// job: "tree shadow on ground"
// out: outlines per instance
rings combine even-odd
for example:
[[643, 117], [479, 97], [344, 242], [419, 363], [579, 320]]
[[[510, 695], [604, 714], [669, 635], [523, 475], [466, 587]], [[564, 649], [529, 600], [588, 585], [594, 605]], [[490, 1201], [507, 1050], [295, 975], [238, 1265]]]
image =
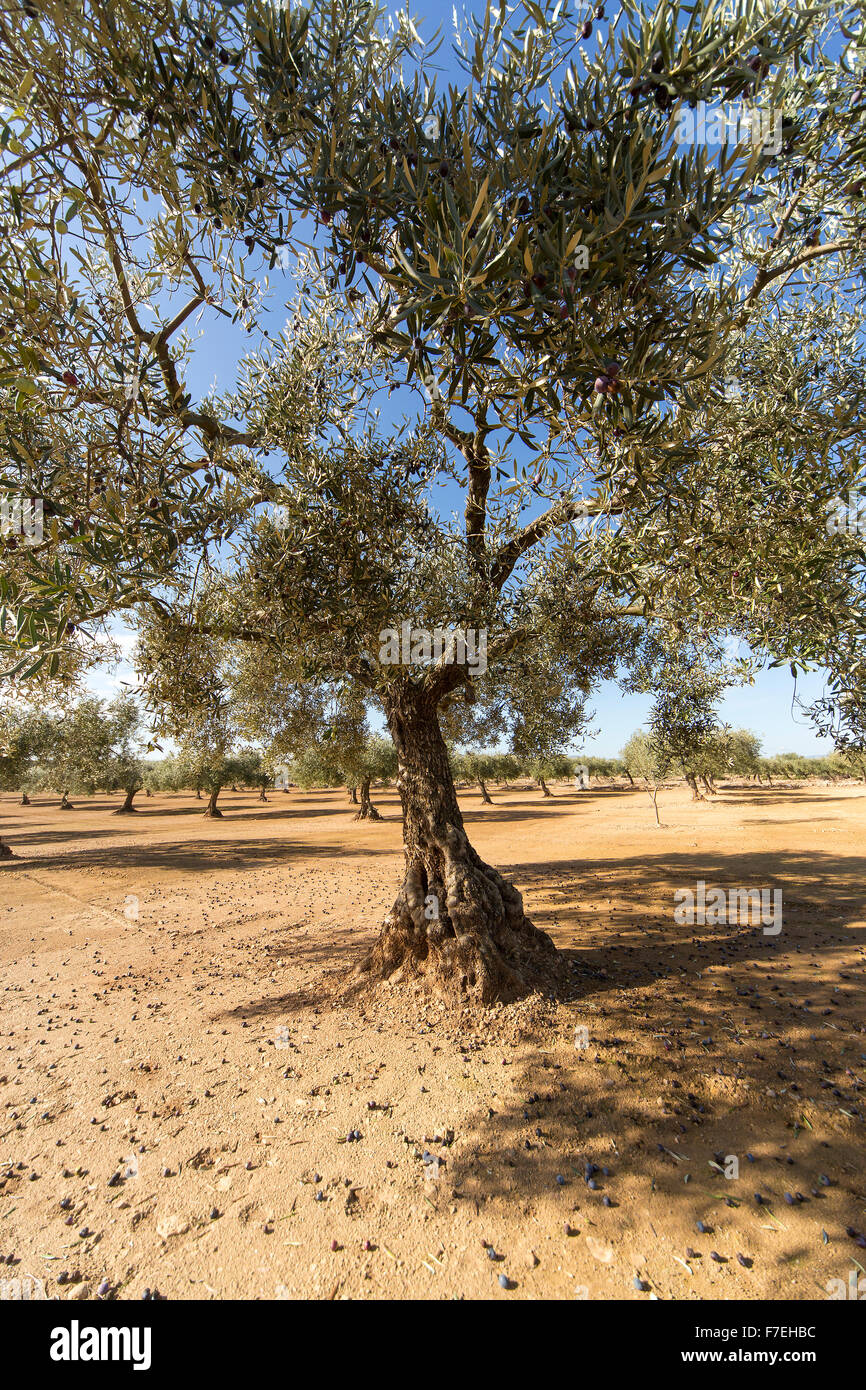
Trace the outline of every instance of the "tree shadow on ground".
[[[623, 1279], [629, 1241], [640, 1241], [653, 1271], [676, 1277], [688, 1244], [698, 1253], [690, 1261], [700, 1272], [727, 1267], [735, 1283], [719, 1285], [721, 1297], [757, 1297], [749, 1268], [761, 1280], [760, 1295], [785, 1297], [796, 1276], [798, 1296], [821, 1297], [828, 1277], [846, 1278], [852, 1260], [863, 1255], [845, 1229], [864, 1230], [862, 1156], [866, 1110], [866, 1011], [860, 985], [866, 934], [866, 894], [861, 857], [827, 853], [680, 853], [511, 866], [534, 922], [550, 932], [572, 964], [573, 985], [566, 998], [519, 1037], [513, 1051], [477, 1030], [464, 1050], [466, 1084], [486, 1092], [485, 1101], [460, 1118], [457, 1145], [436, 1144], [420, 1131], [411, 1139], [444, 1161], [438, 1178], [422, 1188], [432, 1198], [488, 1213], [492, 1230], [504, 1203], [525, 1213], [527, 1232], [558, 1217], [559, 1259], [598, 1263], [599, 1279]], [[320, 980], [272, 999], [251, 999], [221, 1018], [281, 1021], [326, 1003], [331, 976], [374, 937], [340, 931], [317, 944], [297, 941], [288, 930], [268, 947], [275, 956], [322, 969]], [[709, 885], [783, 888], [783, 927], [778, 937], [746, 922], [682, 925], [673, 920], [673, 892], [702, 879]], [[740, 1173], [732, 1182], [709, 1165], [735, 1155]], [[457, 1006], [443, 1017], [442, 1031], [450, 1034], [460, 1013]], [[497, 1265], [520, 1283], [520, 1272], [504, 1261]], [[628, 1297], [634, 1268], [618, 1295]]]
[[[311, 844], [307, 842], [269, 841], [238, 843], [234, 841], [199, 839], [189, 845], [180, 846], [175, 842], [104, 846], [94, 849], [71, 850], [51, 855], [28, 855], [5, 862], [1, 869], [13, 873], [19, 868], [25, 872], [29, 869], [88, 869], [113, 870], [151, 868], [199, 874], [229, 870], [251, 870], [306, 860], [324, 861], [376, 856], [384, 852], [375, 846], [328, 844]], [[24, 847], [24, 840], [17, 840], [14, 848]]]
[[766, 789], [756, 789], [747, 796], [733, 796], [725, 788], [721, 788], [717, 799], [720, 805], [756, 805], [763, 806], [807, 803], [815, 807], [830, 804], [849, 803], [855, 798], [838, 796], [822, 796], [818, 801], [814, 795], [807, 792], [801, 794], [798, 790], [780, 791], [774, 788]]
[[[439, 1181], [445, 1200], [471, 1204], [493, 1222], [504, 1204], [523, 1213], [527, 1229], [550, 1230], [552, 1216], [559, 1217], [557, 1258], [575, 1262], [614, 1297], [629, 1297], [636, 1264], [670, 1295], [690, 1297], [688, 1273], [671, 1258], [676, 1254], [700, 1274], [719, 1266], [729, 1266], [734, 1282], [710, 1297], [789, 1297], [795, 1271], [804, 1297], [819, 1297], [829, 1277], [843, 1277], [864, 1252], [845, 1231], [863, 1231], [862, 1172], [863, 1124], [822, 1141], [805, 1127], [796, 1132], [790, 1126], [801, 1105], [731, 1107], [708, 1093], [700, 1069], [680, 1071], [680, 1093], [663, 1090], [664, 1078], [651, 1076], [626, 1053], [609, 1092], [585, 1091], [580, 1068], [526, 1066], [517, 1077], [522, 1099], [495, 1099], [468, 1119], [458, 1151], [430, 1146], [448, 1165]], [[709, 1164], [736, 1157], [737, 1177], [730, 1181]], [[505, 1254], [500, 1266], [520, 1283], [520, 1272]], [[658, 1100], [666, 1094], [672, 1104], [667, 1114], [660, 1113]], [[751, 1292], [752, 1268], [760, 1281], [760, 1293]], [[629, 1255], [629, 1248], [645, 1250], [644, 1260]], [[684, 1098], [691, 1093], [702, 1110]]]
[[[548, 932], [572, 965], [573, 984], [565, 998], [593, 998], [618, 989], [642, 987], [662, 979], [678, 981], [701, 972], [734, 965], [773, 966], [784, 960], [787, 986], [814, 993], [815, 968], [803, 957], [796, 967], [786, 956], [857, 948], [866, 944], [866, 898], [862, 858], [824, 853], [800, 854], [761, 853], [736, 855], [681, 853], [627, 859], [597, 858], [574, 863], [512, 864], [502, 868], [524, 894], [526, 907], [535, 925]], [[695, 891], [701, 878], [709, 888], [782, 889], [782, 922], [779, 934], [765, 933], [762, 922], [680, 925], [674, 919], [674, 891], [685, 888]], [[352, 963], [341, 956], [342, 946], [369, 949], [378, 923], [368, 922], [361, 938], [329, 939], [322, 947], [321, 961], [337, 970]], [[271, 945], [291, 960], [296, 944], [289, 930], [284, 942]], [[833, 1014], [841, 1001], [835, 998], [823, 1005]], [[853, 917], [862, 919], [856, 927], [844, 925]], [[271, 1004], [248, 1004], [267, 1012]]]
[[[625, 859], [599, 858], [543, 864], [510, 864], [504, 870], [529, 899], [530, 915], [583, 970], [606, 970], [614, 978], [639, 972], [645, 978], [691, 970], [702, 957], [728, 964], [728, 957], [762, 962], [784, 953], [805, 932], [816, 944], [859, 944], [865, 929], [841, 928], [845, 919], [866, 917], [863, 858], [822, 852], [804, 853], [757, 852], [732, 855], [683, 851]], [[764, 924], [685, 926], [674, 921], [675, 891], [689, 889], [696, 894], [698, 881], [725, 889], [780, 889], [782, 893], [782, 923], [780, 933], [764, 932]], [[822, 926], [815, 934], [816, 915]]]
[[[133, 832], [130, 826], [119, 826], [109, 831], [96, 828], [77, 830], [71, 827], [68, 831], [32, 830], [19, 833], [17, 829], [13, 832], [4, 829], [4, 836], [14, 849], [30, 846], [37, 846], [47, 844], [61, 844], [72, 841], [84, 840], [105, 839], [109, 834], [131, 836]], [[9, 867], [14, 867], [14, 861], [10, 861]]]
[[[353, 809], [350, 805], [324, 808], [305, 808], [300, 810], [289, 807], [283, 808], [276, 806], [271, 809], [257, 809], [262, 803], [256, 802], [256, 809], [249, 809], [243, 816], [244, 823], [263, 821], [304, 820], [322, 817], [332, 817], [343, 814], [351, 817]], [[233, 815], [231, 808], [226, 819], [231, 819]]]

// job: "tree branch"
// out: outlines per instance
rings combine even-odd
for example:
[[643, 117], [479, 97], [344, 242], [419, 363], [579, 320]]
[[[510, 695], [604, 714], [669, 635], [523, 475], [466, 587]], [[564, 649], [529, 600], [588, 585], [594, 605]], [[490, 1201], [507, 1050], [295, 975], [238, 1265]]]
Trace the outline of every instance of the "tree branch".
[[491, 588], [495, 592], [500, 591], [522, 556], [537, 543], [551, 534], [557, 527], [578, 518], [605, 514], [615, 514], [616, 508], [612, 510], [599, 502], [588, 502], [584, 500], [574, 500], [567, 502], [558, 502], [528, 525], [496, 553], [490, 579]]
[[[752, 303], [769, 283], [782, 276], [789, 276], [806, 264], [819, 257], [834, 254], [846, 250], [854, 249], [854, 243], [847, 238], [813, 247], [807, 248], [786, 265], [772, 269], [764, 267], [757, 272], [754, 283], [742, 302], [743, 311]], [[743, 313], [737, 322], [741, 325], [746, 322], [747, 314]]]

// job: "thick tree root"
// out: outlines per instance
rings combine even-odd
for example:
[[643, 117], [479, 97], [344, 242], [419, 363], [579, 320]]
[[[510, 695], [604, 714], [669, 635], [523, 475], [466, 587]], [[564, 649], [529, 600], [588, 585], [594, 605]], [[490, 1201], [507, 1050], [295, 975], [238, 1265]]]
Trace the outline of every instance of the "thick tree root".
[[358, 820], [367, 819], [374, 821], [382, 821], [383, 818], [376, 807], [371, 803], [367, 803], [366, 805], [362, 805], [352, 819], [356, 821]]
[[435, 992], [476, 1005], [512, 1001], [534, 990], [555, 991], [568, 978], [567, 964], [547, 934], [535, 928], [524, 912], [521, 893], [494, 869], [483, 863], [469, 844], [463, 831], [449, 825], [447, 837], [411, 862], [399, 894], [373, 949], [351, 974], [350, 993], [376, 979], [396, 983], [416, 979]]

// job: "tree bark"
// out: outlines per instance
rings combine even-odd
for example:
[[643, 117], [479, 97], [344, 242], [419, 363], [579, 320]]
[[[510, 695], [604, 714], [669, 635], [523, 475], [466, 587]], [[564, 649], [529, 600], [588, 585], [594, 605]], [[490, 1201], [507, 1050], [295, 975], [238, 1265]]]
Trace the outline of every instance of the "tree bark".
[[545, 797], [551, 797], [552, 794], [547, 786], [545, 779], [542, 777], [537, 777], [537, 784]]
[[141, 788], [135, 787], [126, 789], [124, 804], [113, 813], [114, 815], [135, 813], [137, 809], [133, 805], [133, 798]]
[[208, 803], [203, 815], [208, 818], [222, 818], [223, 814], [217, 805], [217, 801], [221, 788], [217, 787], [211, 790]]
[[372, 802], [370, 796], [371, 778], [362, 779], [359, 810], [353, 818], [354, 820], [369, 819], [376, 821], [381, 821], [382, 817], [378, 810]]
[[412, 686], [384, 699], [388, 726], [398, 754], [398, 784], [403, 809], [405, 878], [375, 946], [354, 973], [359, 985], [373, 979], [421, 980], [434, 991], [477, 1005], [514, 999], [536, 987], [549, 992], [566, 979], [565, 963], [547, 934], [535, 928], [524, 912], [521, 895], [514, 886], [481, 860], [465, 834], [445, 744], [437, 721], [435, 697]]
[[357, 789], [355, 785], [348, 787], [349, 797], [351, 803], [357, 805], [358, 801]]
[[478, 780], [478, 785], [481, 792], [482, 802], [486, 804], [493, 804], [492, 799], [489, 794], [485, 784], [484, 779], [479, 777]]
[[692, 801], [701, 801], [705, 799], [698, 787], [697, 780], [694, 773], [686, 773], [686, 780], [692, 791]]

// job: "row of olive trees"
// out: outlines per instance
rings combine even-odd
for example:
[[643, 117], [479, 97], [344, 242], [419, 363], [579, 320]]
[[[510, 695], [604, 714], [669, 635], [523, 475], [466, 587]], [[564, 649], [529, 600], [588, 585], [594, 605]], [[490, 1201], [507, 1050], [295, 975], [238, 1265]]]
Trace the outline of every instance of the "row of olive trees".
[[0, 710], [0, 789], [19, 791], [23, 805], [29, 804], [28, 792], [51, 791], [61, 795], [60, 809], [73, 810], [70, 796], [121, 791], [124, 798], [115, 815], [135, 812], [134, 798], [141, 791], [188, 789], [209, 794], [206, 814], [218, 817], [217, 796], [226, 784], [260, 787], [261, 795], [272, 779], [259, 750], [249, 748], [227, 751], [182, 746], [178, 754], [158, 760], [145, 756], [155, 748], [143, 723], [140, 707], [132, 695], [124, 692], [108, 703], [89, 696], [64, 709], [41, 711], [8, 705]]
[[[358, 809], [356, 819], [382, 819], [370, 796], [373, 785], [393, 783], [397, 776], [397, 755], [392, 741], [348, 720], [331, 724], [323, 737], [313, 739], [285, 764], [251, 747], [228, 752], [220, 738], [193, 738], [179, 729], [180, 751], [159, 759], [146, 756], [156, 745], [148, 740], [139, 704], [126, 692], [107, 703], [89, 696], [65, 710], [52, 713], [6, 708], [1, 712], [0, 789], [20, 791], [22, 805], [29, 804], [28, 792], [53, 791], [61, 795], [61, 809], [74, 810], [71, 796], [120, 791], [124, 798], [115, 815], [135, 812], [134, 798], [140, 793], [194, 791], [197, 797], [207, 794], [206, 816], [221, 817], [217, 799], [225, 786], [258, 787], [262, 801], [269, 786], [306, 788], [345, 786]], [[521, 777], [530, 777], [546, 797], [552, 795], [546, 782], [572, 777], [579, 768], [586, 767], [590, 776], [616, 776], [628, 771], [620, 760], [595, 758], [585, 761], [563, 754], [518, 756], [512, 752], [468, 750], [450, 753], [456, 781], [479, 788], [483, 801], [490, 804], [488, 782], [506, 786]]]
[[289, 764], [288, 773], [292, 782], [302, 788], [345, 786], [353, 804], [359, 805], [354, 819], [382, 820], [381, 814], [371, 800], [371, 787], [377, 783], [389, 783], [397, 777], [397, 752], [390, 740], [376, 735], [368, 735], [348, 748], [334, 739], [313, 743]]
[[715, 779], [720, 776], [751, 778], [757, 781], [827, 779], [834, 781], [853, 777], [866, 781], [866, 756], [856, 751], [837, 751], [825, 757], [811, 757], [794, 753], [765, 757], [760, 757], [760, 739], [749, 730], [734, 730], [720, 725], [708, 729], [685, 725], [674, 729], [666, 728], [657, 720], [649, 731], [639, 730], [631, 736], [622, 751], [622, 760], [631, 779], [641, 781], [647, 788], [658, 820], [658, 795], [665, 782], [674, 777], [683, 777], [692, 789], [692, 800], [700, 800], [717, 792]]
[[22, 804], [27, 804], [29, 791], [55, 791], [61, 795], [61, 809], [72, 809], [70, 795], [107, 791], [123, 791], [124, 801], [117, 813], [130, 813], [135, 794], [144, 786], [146, 768], [139, 710], [133, 698], [124, 692], [107, 704], [92, 696], [63, 709], [36, 710], [9, 704], [0, 709], [0, 788], [22, 792]]
[[683, 777], [692, 789], [692, 800], [704, 800], [699, 782], [710, 795], [716, 792], [715, 778], [722, 775], [755, 776], [760, 772], [760, 740], [748, 730], [733, 730], [717, 725], [707, 725], [696, 720], [672, 726], [665, 724], [654, 711], [650, 729], [636, 731], [624, 746], [621, 756], [631, 780], [643, 782], [649, 792], [658, 824], [658, 794], [665, 782], [672, 777]]
[[546, 798], [552, 796], [548, 781], [571, 779], [584, 770], [587, 778], [612, 778], [628, 776], [628, 769], [621, 758], [605, 758], [559, 753], [540, 755], [520, 756], [514, 753], [493, 751], [489, 752], [470, 749], [451, 755], [452, 768], [456, 783], [478, 786], [484, 804], [492, 803], [487, 784], [494, 782], [505, 786], [521, 777], [529, 777]]
[[199, 799], [203, 793], [207, 796], [207, 805], [203, 814], [210, 818], [220, 818], [222, 813], [217, 804], [220, 793], [225, 786], [259, 789], [259, 800], [266, 801], [265, 790], [273, 783], [273, 775], [258, 749], [242, 748], [234, 752], [186, 750], [146, 764], [143, 785], [148, 794], [153, 791], [175, 792], [192, 789]]
[[[483, 803], [493, 804], [489, 788], [493, 783], [506, 788], [520, 778], [529, 777], [546, 798], [553, 795], [548, 785], [549, 781], [571, 779], [584, 768], [588, 779], [629, 776], [623, 759], [575, 756], [564, 754], [522, 757], [510, 752], [467, 749], [458, 751], [450, 749], [450, 761], [456, 786], [477, 787]], [[356, 819], [382, 819], [370, 796], [371, 786], [388, 785], [396, 780], [398, 769], [396, 750], [389, 739], [373, 735], [367, 737], [362, 749], [348, 757], [344, 750], [329, 742], [312, 745], [289, 763], [285, 771], [291, 783], [303, 788], [346, 786], [352, 803], [359, 804]]]
[[853, 748], [838, 750], [827, 756], [817, 756], [811, 757], [795, 753], [787, 753], [759, 759], [757, 774], [759, 779], [765, 777], [770, 783], [774, 778], [785, 781], [800, 781], [818, 778], [834, 781], [851, 778], [866, 781], [866, 751]]
[[[266, 787], [295, 785], [303, 788], [345, 786], [358, 809], [356, 819], [382, 819], [370, 796], [373, 785], [393, 783], [397, 775], [397, 754], [391, 739], [370, 733], [364, 721], [345, 711], [315, 737], [311, 729], [297, 741], [298, 751], [288, 762], [279, 762], [271, 748], [266, 755], [254, 748], [232, 748], [228, 728], [215, 729], [213, 721], [200, 720], [201, 728], [177, 725], [179, 752], [157, 760], [146, 756], [155, 746], [144, 727], [140, 707], [131, 694], [125, 692], [108, 703], [91, 696], [54, 713], [8, 707], [0, 712], [0, 789], [21, 792], [21, 804], [29, 805], [29, 792], [52, 791], [61, 795], [61, 810], [75, 809], [70, 796], [119, 791], [125, 796], [115, 814], [132, 814], [137, 793], [194, 791], [197, 797], [207, 794], [206, 817], [221, 817], [217, 799], [225, 786], [257, 787], [263, 801]], [[530, 756], [470, 750], [451, 754], [456, 779], [478, 787], [489, 804], [488, 781], [506, 785], [523, 775], [532, 778], [546, 797], [551, 795], [546, 781], [572, 776], [577, 761], [565, 755]]]

